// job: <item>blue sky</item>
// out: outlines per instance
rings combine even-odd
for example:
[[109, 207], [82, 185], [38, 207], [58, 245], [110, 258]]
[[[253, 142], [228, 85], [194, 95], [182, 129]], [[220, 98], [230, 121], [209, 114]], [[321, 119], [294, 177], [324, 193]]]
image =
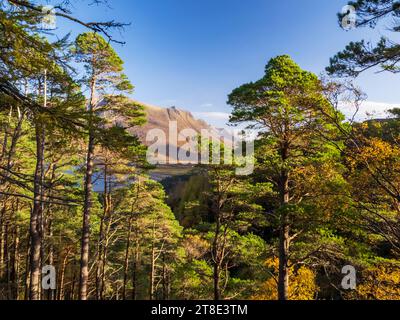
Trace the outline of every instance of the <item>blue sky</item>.
[[[329, 62], [329, 58], [342, 49], [349, 41], [362, 39], [375, 40], [385, 31], [384, 25], [375, 30], [364, 28], [347, 32], [339, 28], [336, 15], [347, 2], [346, 0], [166, 0], [111, 0], [110, 7], [98, 6], [87, 6], [88, 2], [75, 2], [75, 14], [80, 18], [87, 21], [100, 20], [114, 20], [133, 23], [122, 34], [116, 33], [116, 37], [126, 42], [125, 46], [115, 45], [117, 51], [125, 61], [126, 72], [136, 87], [134, 98], [145, 103], [167, 107], [174, 106], [188, 110], [217, 126], [222, 126], [230, 109], [226, 104], [227, 96], [233, 89], [242, 84], [262, 77], [265, 64], [274, 56], [287, 53], [303, 68], [319, 74], [324, 71]], [[356, 81], [368, 95], [369, 102], [364, 107], [370, 111], [373, 109], [382, 110], [400, 102], [399, 78], [395, 75], [367, 72]], [[62, 31], [73, 31], [73, 35], [84, 30], [59, 20], [58, 25]]]

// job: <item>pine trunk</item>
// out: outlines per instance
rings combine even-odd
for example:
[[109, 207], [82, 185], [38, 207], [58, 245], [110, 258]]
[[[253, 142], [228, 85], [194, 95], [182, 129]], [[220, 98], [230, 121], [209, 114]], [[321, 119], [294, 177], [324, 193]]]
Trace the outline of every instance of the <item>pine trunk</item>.
[[139, 243], [136, 239], [135, 251], [134, 260], [132, 269], [132, 300], [136, 300], [137, 298], [137, 279], [139, 260]]
[[81, 251], [80, 280], [79, 291], [79, 296], [80, 300], [87, 300], [88, 296], [89, 265], [89, 252], [90, 230], [90, 217], [92, 205], [92, 188], [93, 190], [92, 181], [93, 170], [94, 164], [93, 165], [94, 145], [94, 139], [93, 134], [90, 134], [88, 147], [87, 160], [86, 175], [84, 187], [85, 193], [84, 205], [83, 224], [82, 228]]
[[19, 296], [19, 264], [20, 266], [19, 257], [19, 226], [17, 225], [14, 230], [13, 254], [11, 264], [11, 277], [10, 275], [12, 286], [12, 299], [14, 300], [18, 300]]
[[41, 239], [40, 220], [42, 208], [42, 180], [43, 174], [44, 152], [44, 147], [43, 130], [39, 124], [36, 125], [36, 147], [37, 151], [36, 158], [36, 167], [34, 177], [34, 204], [30, 220], [30, 236], [31, 240], [30, 261], [30, 281], [29, 296], [31, 300], [40, 300], [40, 279], [41, 271], [40, 273], [41, 255]]
[[[280, 228], [279, 251], [279, 267], [278, 296], [279, 300], [285, 301], [289, 299], [289, 262], [290, 232], [289, 218], [285, 208], [281, 217]], [[281, 175], [281, 203], [282, 207], [286, 207], [290, 203], [289, 186], [289, 178], [288, 173], [284, 171]]]
[[132, 228], [132, 217], [129, 218], [128, 228], [128, 232], [126, 242], [126, 246], [124, 264], [124, 273], [123, 288], [122, 292], [123, 298], [123, 300], [126, 300], [127, 295], [126, 294], [126, 288], [128, 280], [129, 262], [130, 251], [130, 247]]
[[88, 110], [89, 114], [89, 134], [87, 154], [84, 188], [84, 202], [83, 223], [82, 227], [81, 250], [80, 272], [79, 293], [79, 300], [87, 300], [88, 298], [89, 265], [90, 235], [90, 218], [92, 206], [92, 198], [93, 182], [92, 182], [94, 166], [94, 161], [95, 139], [93, 129], [93, 118], [95, 95], [96, 82], [93, 78], [91, 86], [91, 97]]

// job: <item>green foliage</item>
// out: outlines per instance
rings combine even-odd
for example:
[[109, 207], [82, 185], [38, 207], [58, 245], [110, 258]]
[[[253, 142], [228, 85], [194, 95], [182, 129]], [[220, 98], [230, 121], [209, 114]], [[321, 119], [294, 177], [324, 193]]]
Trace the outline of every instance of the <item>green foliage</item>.
[[[399, 73], [399, 45], [392, 41], [386, 37], [382, 37], [375, 45], [364, 40], [357, 42], [352, 42], [347, 45], [345, 49], [334, 56], [330, 61], [330, 65], [327, 69], [329, 74], [341, 77], [356, 77], [366, 70], [376, 67], [384, 71], [395, 73]], [[389, 27], [384, 27], [391, 32], [398, 32], [400, 27], [396, 18], [398, 17], [399, 3], [395, 0], [357, 0], [355, 1], [349, 1], [349, 5], [353, 6], [357, 13], [357, 27], [365, 26], [374, 28], [380, 22], [385, 22], [393, 19], [394, 23]], [[344, 15], [338, 14], [339, 21], [342, 21]]]
[[[76, 299], [78, 295], [83, 210], [86, 189], [90, 191], [91, 220], [89, 293], [92, 299], [277, 299], [281, 253], [287, 254], [286, 266], [290, 276], [288, 298], [301, 300], [322, 299], [398, 299], [400, 241], [399, 234], [400, 190], [399, 109], [392, 110], [390, 119], [357, 124], [343, 123], [345, 117], [334, 108], [329, 92], [334, 95], [341, 85], [333, 83], [325, 84], [315, 75], [302, 69], [287, 55], [270, 59], [262, 79], [238, 87], [229, 96], [229, 104], [233, 105], [232, 124], [247, 123], [261, 131], [256, 143], [256, 166], [254, 174], [247, 177], [236, 176], [235, 166], [225, 163], [200, 166], [187, 176], [163, 183], [167, 190], [147, 176], [146, 149], [131, 132], [131, 128], [145, 124], [144, 106], [129, 99], [134, 87], [124, 73], [124, 63], [108, 40], [96, 32], [82, 33], [72, 45], [67, 37], [52, 43], [39, 29], [41, 13], [28, 7], [35, 3], [27, 0], [17, 8], [6, 9], [4, 0], [0, 5], [0, 219], [1, 260], [0, 284], [5, 283], [10, 297], [22, 299], [30, 271], [29, 256], [32, 208], [40, 202], [42, 264], [52, 264], [57, 267], [59, 283], [56, 299]], [[374, 47], [364, 41], [350, 44], [332, 59], [328, 72], [340, 76], [356, 76], [364, 70], [374, 67], [398, 73], [399, 45], [382, 38]], [[383, 18], [398, 15], [399, 5], [393, 0], [360, 0], [349, 3], [356, 7], [360, 25], [373, 25]], [[350, 264], [357, 267], [360, 284], [355, 292], [343, 292], [340, 287], [342, 266]], [[94, 190], [85, 187], [88, 143], [93, 137]], [[226, 145], [218, 149], [207, 141], [210, 153], [230, 151]], [[38, 157], [39, 136], [44, 141], [43, 160]], [[85, 68], [78, 78], [72, 67], [74, 62]], [[282, 252], [281, 239], [286, 241], [288, 252]], [[38, 180], [36, 172], [38, 165], [44, 169]], [[285, 240], [282, 235], [284, 230], [289, 230]], [[4, 247], [9, 250], [5, 258]]]

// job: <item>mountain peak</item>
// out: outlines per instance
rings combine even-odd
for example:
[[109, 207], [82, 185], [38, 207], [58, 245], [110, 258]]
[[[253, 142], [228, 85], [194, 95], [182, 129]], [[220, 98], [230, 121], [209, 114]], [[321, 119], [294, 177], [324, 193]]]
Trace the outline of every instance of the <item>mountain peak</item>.
[[[178, 133], [185, 129], [191, 129], [200, 134], [202, 130], [209, 130], [213, 135], [217, 136], [218, 132], [215, 128], [211, 126], [205, 121], [200, 119], [196, 119], [191, 112], [179, 108], [175, 106], [165, 108], [157, 106], [145, 104], [137, 102], [144, 106], [147, 117], [147, 122], [145, 125], [131, 129], [131, 132], [139, 137], [143, 143], [148, 144], [145, 140], [148, 132], [153, 129], [160, 129], [166, 134], [167, 140], [169, 137], [169, 131], [171, 122], [176, 122]], [[178, 145], [182, 145], [186, 142], [182, 142]]]

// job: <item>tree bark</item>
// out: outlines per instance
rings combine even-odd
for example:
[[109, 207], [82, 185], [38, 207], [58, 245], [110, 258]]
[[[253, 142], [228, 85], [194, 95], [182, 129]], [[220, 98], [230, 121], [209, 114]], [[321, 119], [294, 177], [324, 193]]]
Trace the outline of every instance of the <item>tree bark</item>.
[[30, 265], [29, 267], [30, 259], [31, 241], [30, 237], [30, 233], [28, 233], [27, 240], [26, 253], [25, 266], [25, 280], [24, 278], [25, 288], [24, 299], [25, 301], [29, 299], [30, 278]]
[[90, 219], [92, 204], [92, 188], [93, 190], [92, 181], [93, 169], [94, 165], [93, 161], [94, 151], [94, 138], [92, 133], [90, 133], [89, 140], [87, 158], [86, 177], [84, 186], [85, 192], [83, 220], [82, 232], [81, 247], [80, 279], [79, 292], [79, 296], [80, 300], [87, 300], [88, 296], [88, 289], [89, 267], [89, 257], [90, 225]]
[[69, 300], [75, 300], [75, 293], [77, 278], [78, 277], [76, 273], [76, 269], [77, 263], [74, 263], [73, 270], [73, 274], [71, 283], [71, 287]]
[[19, 257], [19, 227], [17, 224], [14, 229], [14, 234], [13, 253], [11, 265], [11, 276], [10, 276], [13, 289], [12, 290], [12, 299], [17, 300], [18, 300], [19, 296], [19, 264], [20, 266]]
[[36, 167], [34, 177], [34, 204], [30, 220], [30, 234], [31, 240], [30, 263], [30, 283], [29, 296], [31, 300], [40, 300], [40, 268], [41, 260], [40, 262], [41, 254], [41, 240], [40, 219], [42, 208], [42, 181], [44, 157], [44, 149], [43, 130], [41, 124], [36, 124], [36, 147], [37, 151], [36, 158]]
[[107, 258], [110, 239], [110, 232], [113, 221], [112, 220], [111, 210], [112, 206], [111, 191], [111, 186], [107, 178], [108, 173], [107, 170], [107, 166], [105, 166], [104, 177], [104, 212], [102, 220], [103, 229], [102, 234], [102, 250], [99, 251], [100, 262], [99, 266], [100, 270], [99, 274], [100, 292], [99, 300], [104, 300], [104, 291], [106, 283], [106, 272]]
[[128, 280], [129, 263], [130, 251], [130, 247], [132, 228], [132, 215], [129, 219], [128, 226], [128, 232], [126, 242], [126, 246], [124, 264], [124, 274], [123, 287], [122, 292], [123, 300], [126, 300], [127, 295], [126, 294], [126, 288]]
[[[48, 214], [48, 221], [47, 226], [48, 236], [50, 240], [49, 246], [48, 249], [48, 263], [50, 266], [54, 266], [54, 248], [52, 240], [53, 238], [53, 236], [52, 219], [50, 211]], [[48, 294], [47, 296], [48, 300], [55, 300], [56, 292], [55, 290], [51, 289], [48, 290]]]
[[5, 276], [7, 284], [7, 298], [10, 299], [11, 294], [11, 290], [10, 265], [10, 261], [9, 242], [9, 222], [6, 222], [5, 227], [4, 243], [4, 247], [3, 252], [4, 250], [5, 266]]
[[68, 260], [71, 249], [68, 248], [66, 252], [65, 256], [61, 264], [59, 280], [59, 288], [57, 294], [57, 298], [60, 302], [60, 300], [64, 300], [64, 291], [65, 273], [68, 262]]
[[137, 279], [139, 260], [139, 242], [136, 240], [135, 250], [133, 266], [132, 267], [132, 300], [136, 300], [137, 298]]
[[[285, 207], [289, 204], [290, 200], [289, 187], [289, 176], [285, 169], [281, 174], [280, 192], [281, 196], [281, 206], [283, 209], [281, 217], [280, 226], [279, 251], [279, 268], [278, 291], [278, 296], [279, 300], [285, 301], [289, 299], [289, 270], [288, 266], [289, 262], [290, 232], [290, 227], [288, 214]], [[287, 151], [283, 151], [283, 160], [286, 161], [287, 157]]]
[[107, 197], [108, 192], [107, 191], [108, 187], [107, 180], [107, 163], [104, 167], [104, 179], [103, 202], [103, 215], [101, 219], [99, 234], [98, 247], [97, 257], [96, 274], [96, 299], [101, 301], [102, 297], [103, 286], [102, 279], [103, 279], [102, 274], [103, 267], [104, 261], [103, 262], [104, 244], [105, 240], [104, 231], [105, 222], [108, 210], [107, 208], [108, 204]]
[[6, 210], [6, 201], [4, 201], [3, 204], [3, 206], [0, 213], [0, 280], [3, 280], [4, 276], [5, 265], [4, 263], [5, 261], [3, 248], [4, 242], [4, 225]]
[[279, 300], [285, 301], [289, 299], [289, 272], [288, 268], [289, 244], [290, 246], [289, 239], [289, 227], [284, 217], [283, 219], [280, 233], [279, 250]]
[[87, 300], [88, 298], [89, 263], [90, 237], [90, 220], [92, 205], [92, 195], [93, 185], [92, 180], [94, 165], [94, 159], [95, 139], [93, 129], [93, 118], [95, 95], [96, 82], [93, 78], [91, 85], [91, 97], [88, 110], [89, 114], [89, 136], [88, 143], [84, 189], [84, 202], [83, 223], [82, 227], [81, 250], [80, 275], [79, 292], [79, 300]]

